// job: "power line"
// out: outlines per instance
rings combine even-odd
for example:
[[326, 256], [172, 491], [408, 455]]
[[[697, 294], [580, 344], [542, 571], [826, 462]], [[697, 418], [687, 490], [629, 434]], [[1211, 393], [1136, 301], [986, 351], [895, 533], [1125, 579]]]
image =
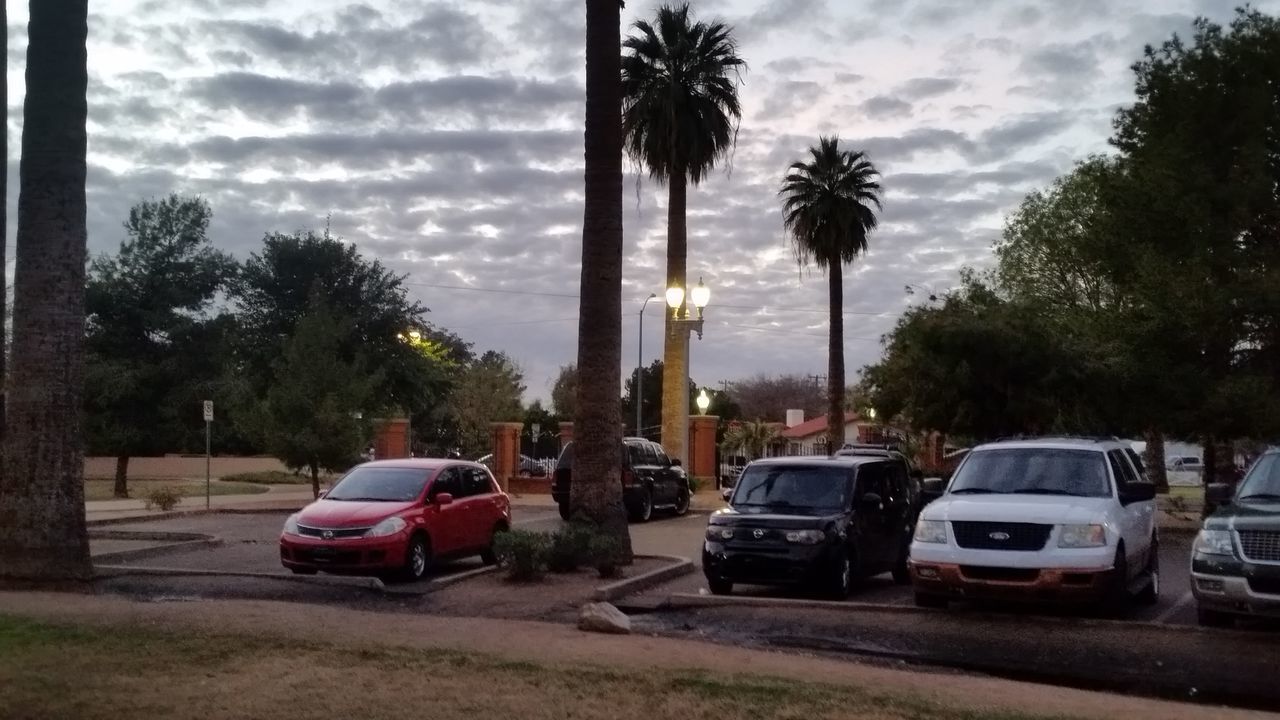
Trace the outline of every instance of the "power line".
[[[816, 338], [827, 339], [829, 335], [789, 330], [781, 328], [744, 325], [717, 321], [716, 324], [728, 327], [760, 332], [793, 335]], [[872, 338], [866, 337], [845, 335], [844, 340], [855, 340], [869, 342], [880, 342], [880, 338]]]

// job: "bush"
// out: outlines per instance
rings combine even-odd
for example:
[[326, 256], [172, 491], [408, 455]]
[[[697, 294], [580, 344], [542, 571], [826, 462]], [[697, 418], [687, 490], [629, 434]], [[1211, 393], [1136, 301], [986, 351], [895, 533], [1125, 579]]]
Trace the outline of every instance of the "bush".
[[619, 566], [623, 564], [622, 547], [618, 540], [609, 535], [599, 534], [594, 534], [589, 543], [588, 551], [591, 561], [601, 578], [613, 578], [619, 575]]
[[171, 486], [161, 486], [147, 490], [144, 502], [144, 506], [148, 511], [157, 508], [162, 511], [169, 511], [181, 503], [182, 495], [179, 489]]
[[557, 573], [566, 573], [575, 571], [580, 567], [592, 562], [591, 545], [596, 536], [595, 528], [589, 524], [575, 521], [570, 523], [558, 531], [551, 535], [547, 558], [548, 569]]
[[699, 492], [703, 484], [700, 478], [689, 476], [688, 479], [688, 485], [691, 495], [694, 495]]
[[500, 567], [505, 570], [509, 579], [517, 581], [531, 581], [539, 579], [545, 573], [551, 541], [546, 534], [519, 530], [512, 530], [497, 535], [494, 539], [494, 551]]

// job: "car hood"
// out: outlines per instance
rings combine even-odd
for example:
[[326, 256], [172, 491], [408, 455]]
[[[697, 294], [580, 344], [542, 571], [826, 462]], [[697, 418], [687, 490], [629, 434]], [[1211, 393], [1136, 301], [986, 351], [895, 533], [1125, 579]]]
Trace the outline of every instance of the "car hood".
[[345, 501], [321, 499], [305, 507], [299, 515], [298, 522], [303, 525], [326, 528], [355, 527], [371, 526], [390, 516], [398, 514], [413, 507], [413, 502], [377, 502]]
[[1110, 498], [1089, 498], [1043, 495], [987, 495], [955, 496], [947, 495], [929, 504], [922, 514], [922, 519], [930, 520], [955, 521], [1015, 522], [1045, 524], [1085, 524], [1099, 522], [1105, 518], [1108, 505], [1114, 501]]
[[799, 529], [822, 528], [841, 516], [837, 513], [818, 515], [803, 515], [772, 512], [760, 512], [761, 508], [736, 508], [730, 507], [718, 511], [710, 515], [709, 525], [764, 527], [784, 529]]
[[1205, 521], [1205, 528], [1210, 529], [1258, 530], [1280, 531], [1280, 502], [1275, 501], [1261, 502], [1237, 502], [1221, 507]]

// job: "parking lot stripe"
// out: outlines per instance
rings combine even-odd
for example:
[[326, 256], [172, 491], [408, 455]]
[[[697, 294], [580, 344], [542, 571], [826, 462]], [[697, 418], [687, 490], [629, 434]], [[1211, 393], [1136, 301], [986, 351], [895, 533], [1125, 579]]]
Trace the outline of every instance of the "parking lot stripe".
[[1193, 592], [1187, 591], [1178, 601], [1157, 616], [1154, 622], [1160, 624], [1165, 624], [1176, 614], [1194, 600]]

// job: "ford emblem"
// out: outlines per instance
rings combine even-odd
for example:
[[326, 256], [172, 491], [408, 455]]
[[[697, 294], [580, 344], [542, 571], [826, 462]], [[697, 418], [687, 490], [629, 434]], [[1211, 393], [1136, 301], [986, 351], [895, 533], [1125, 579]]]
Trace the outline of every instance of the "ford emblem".
[[1008, 533], [1000, 531], [996, 531], [989, 534], [989, 538], [993, 540], [1002, 542], [1010, 539], [1010, 535]]
[[753, 537], [756, 539], [760, 539], [764, 537], [766, 531], [759, 529], [753, 530]]
[[322, 534], [323, 539], [329, 540], [334, 538], [334, 532], [331, 530], [325, 530]]

